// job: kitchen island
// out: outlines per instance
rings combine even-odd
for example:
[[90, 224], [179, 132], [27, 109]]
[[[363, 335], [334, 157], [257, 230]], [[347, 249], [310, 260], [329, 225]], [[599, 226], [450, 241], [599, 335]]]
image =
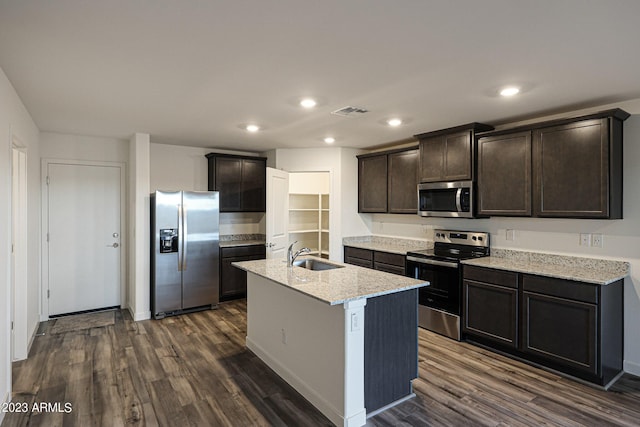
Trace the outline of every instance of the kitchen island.
[[417, 289], [429, 283], [410, 278], [312, 257], [307, 258], [338, 268], [316, 271], [296, 266], [288, 267], [283, 259], [274, 259], [239, 262], [232, 265], [247, 271], [247, 347], [299, 392], [335, 424], [341, 426], [360, 426], [366, 424], [366, 418], [414, 396], [410, 382], [417, 377]]

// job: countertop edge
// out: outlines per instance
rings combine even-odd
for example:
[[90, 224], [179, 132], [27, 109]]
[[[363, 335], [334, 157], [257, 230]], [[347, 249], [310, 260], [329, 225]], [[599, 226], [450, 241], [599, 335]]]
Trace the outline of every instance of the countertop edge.
[[259, 240], [229, 240], [225, 241], [219, 241], [219, 248], [227, 248], [247, 246], [260, 246], [265, 244], [265, 241]]
[[[629, 276], [629, 272], [609, 275], [601, 279], [591, 278], [569, 273], [563, 273], [552, 271], [545, 271], [546, 265], [531, 263], [527, 263], [527, 267], [519, 267], [516, 265], [494, 264], [490, 264], [490, 257], [485, 257], [481, 258], [461, 261], [461, 264], [501, 270], [541, 276], [561, 279], [575, 281], [604, 286], [614, 283]], [[505, 263], [513, 262], [503, 258], [496, 258], [499, 260], [506, 260]]]
[[[327, 300], [313, 294], [289, 285], [278, 280], [266, 274], [262, 274], [240, 264], [244, 262], [253, 262], [251, 261], [240, 261], [238, 262], [233, 262], [232, 265], [240, 269], [271, 281], [290, 290], [295, 291], [314, 299], [332, 306], [339, 305], [352, 301], [363, 299], [367, 299], [420, 288], [420, 287], [429, 286], [429, 282], [425, 281], [411, 285], [398, 287], [398, 288], [382, 290], [368, 294], [347, 298], [335, 300]], [[362, 269], [374, 272], [376, 271], [348, 264], [344, 264], [315, 257], [307, 257], [318, 259], [324, 262], [345, 267], [346, 268]], [[381, 274], [390, 274], [392, 273], [377, 272]], [[408, 277], [400, 276], [398, 276], [405, 279]]]

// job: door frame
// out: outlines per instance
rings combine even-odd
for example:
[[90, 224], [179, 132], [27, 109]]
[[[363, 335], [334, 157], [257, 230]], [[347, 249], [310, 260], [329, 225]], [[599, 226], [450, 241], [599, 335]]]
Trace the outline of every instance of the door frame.
[[[11, 284], [10, 293], [11, 315], [10, 348], [12, 361], [26, 359], [33, 336], [29, 338], [28, 323], [28, 314], [26, 310], [28, 294], [28, 164], [27, 148], [16, 135], [11, 136], [11, 231], [10, 274]], [[14, 152], [24, 155], [24, 163], [19, 159], [20, 165], [16, 174], [14, 162]]]
[[116, 167], [120, 169], [120, 234], [121, 238], [120, 265], [120, 304], [121, 308], [127, 307], [126, 277], [127, 279], [127, 256], [129, 243], [127, 231], [128, 231], [126, 213], [127, 190], [126, 179], [127, 174], [125, 162], [111, 162], [84, 160], [43, 158], [41, 161], [41, 193], [42, 219], [41, 228], [42, 268], [40, 318], [41, 322], [49, 320], [49, 309], [47, 293], [49, 289], [49, 261], [48, 238], [49, 209], [48, 188], [48, 168], [51, 164], [74, 165], [102, 167]]

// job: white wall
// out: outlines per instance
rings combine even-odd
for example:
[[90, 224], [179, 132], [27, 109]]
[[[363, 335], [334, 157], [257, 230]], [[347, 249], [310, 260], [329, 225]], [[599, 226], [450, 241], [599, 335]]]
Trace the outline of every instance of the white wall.
[[[40, 279], [40, 254], [39, 233], [40, 229], [39, 168], [39, 130], [6, 76], [0, 68], [0, 306], [0, 403], [10, 400], [11, 383], [10, 326], [11, 292], [10, 270], [11, 202], [11, 152], [12, 140], [15, 138], [26, 147], [28, 159], [27, 169], [28, 249], [28, 266], [27, 289], [16, 290], [26, 295], [26, 331], [31, 336], [38, 324], [38, 295]], [[0, 411], [0, 422], [4, 415]]]
[[124, 139], [109, 138], [55, 133], [43, 132], [40, 135], [41, 147], [41, 158], [111, 162], [120, 162], [127, 163], [129, 159], [129, 148], [128, 141]]
[[[625, 280], [625, 352], [625, 371], [640, 375], [640, 341], [636, 327], [640, 324], [640, 193], [637, 188], [640, 178], [640, 102], [633, 101], [628, 103], [616, 105], [633, 114], [624, 124], [624, 169], [623, 220], [588, 220], [512, 218], [468, 219], [422, 218], [416, 215], [380, 215], [360, 214], [370, 221], [369, 231], [371, 234], [409, 237], [433, 238], [433, 228], [444, 228], [491, 232], [491, 246], [497, 248], [505, 248], [590, 257], [615, 259], [631, 262], [631, 277]], [[579, 245], [579, 233], [602, 233], [604, 238], [602, 248], [585, 247]], [[506, 229], [515, 230], [515, 239], [511, 242], [506, 240]], [[603, 110], [615, 106], [605, 106], [594, 110]]]
[[[182, 146], [152, 143], [150, 147], [150, 191], [162, 190], [169, 191], [189, 190], [194, 191], [206, 191], [208, 187], [208, 164], [205, 155], [211, 152], [252, 156], [258, 156], [258, 153], [222, 150], [207, 148]], [[220, 218], [220, 234], [224, 235], [237, 234], [265, 234], [264, 213], [221, 213]]]

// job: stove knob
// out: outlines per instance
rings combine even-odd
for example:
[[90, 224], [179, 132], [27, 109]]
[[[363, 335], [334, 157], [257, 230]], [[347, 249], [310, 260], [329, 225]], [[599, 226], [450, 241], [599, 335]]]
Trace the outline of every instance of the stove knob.
[[483, 237], [478, 237], [479, 242], [480, 241], [483, 241]]
[[476, 236], [472, 236], [472, 240], [475, 240], [473, 241], [477, 240], [477, 237]]

